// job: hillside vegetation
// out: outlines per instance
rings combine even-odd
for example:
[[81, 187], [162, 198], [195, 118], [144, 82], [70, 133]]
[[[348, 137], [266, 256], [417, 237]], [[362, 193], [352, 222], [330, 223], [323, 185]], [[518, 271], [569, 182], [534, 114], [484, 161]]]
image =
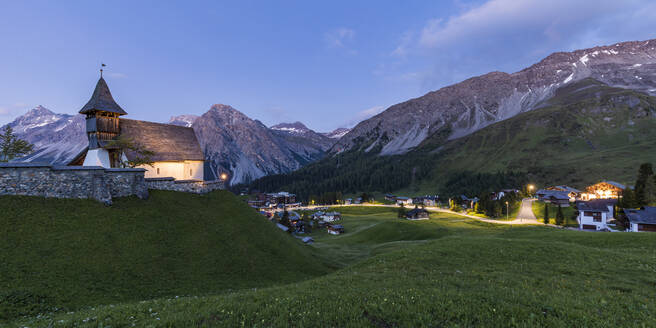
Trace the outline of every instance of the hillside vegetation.
[[221, 191], [202, 196], [175, 192], [151, 191], [150, 199], [118, 198], [110, 208], [91, 200], [72, 200], [6, 196], [0, 198], [0, 321], [43, 312], [73, 310], [88, 306], [175, 296], [217, 294], [228, 291], [288, 283], [326, 273], [330, 270], [314, 257], [313, 252], [275, 227], [231, 193]]
[[303, 197], [328, 191], [356, 192], [367, 191], [439, 194], [444, 196], [465, 193], [471, 196], [501, 188], [519, 187], [528, 182], [543, 184], [565, 184], [581, 187], [606, 179], [624, 182], [633, 181], [635, 169], [640, 163], [656, 161], [656, 98], [631, 90], [611, 87], [592, 79], [585, 79], [558, 89], [553, 97], [536, 109], [486, 127], [470, 135], [455, 140], [447, 140], [450, 131], [447, 127], [429, 137], [416, 148], [404, 155], [390, 156], [378, 156], [378, 149], [349, 151], [320, 161], [286, 175], [269, 176], [255, 181], [251, 186], [260, 190], [286, 190], [297, 193]]
[[98, 307], [69, 314], [47, 314], [39, 318], [23, 319], [13, 323], [18, 326], [88, 327], [109, 326], [214, 327], [257, 326], [261, 327], [354, 326], [394, 327], [455, 326], [497, 327], [501, 326], [594, 327], [621, 326], [649, 326], [656, 321], [656, 304], [652, 301], [656, 288], [656, 234], [596, 233], [562, 230], [545, 227], [521, 227], [489, 224], [449, 214], [432, 213], [429, 221], [414, 222], [397, 219], [393, 210], [376, 208], [343, 209], [343, 221], [347, 233], [339, 236], [328, 235], [322, 230], [311, 233], [316, 241], [314, 248], [321, 254], [352, 265], [333, 273], [290, 285], [203, 297], [168, 298]]

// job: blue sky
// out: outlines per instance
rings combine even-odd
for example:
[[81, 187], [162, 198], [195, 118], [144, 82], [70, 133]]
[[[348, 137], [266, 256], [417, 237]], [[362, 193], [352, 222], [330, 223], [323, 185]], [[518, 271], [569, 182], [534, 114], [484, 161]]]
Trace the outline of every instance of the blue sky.
[[268, 125], [299, 120], [318, 131], [326, 131], [343, 126], [350, 126], [394, 104], [473, 76], [496, 70], [513, 72], [528, 66], [555, 51], [566, 51], [624, 41], [656, 38], [656, 3], [645, 0], [552, 1], [522, 0], [456, 1], [111, 1], [0, 1], [0, 125], [40, 104], [59, 113], [76, 113], [89, 98], [97, 80], [100, 63], [107, 63], [105, 76], [115, 98], [131, 118], [165, 122], [173, 115], [204, 113], [214, 103], [227, 104]]

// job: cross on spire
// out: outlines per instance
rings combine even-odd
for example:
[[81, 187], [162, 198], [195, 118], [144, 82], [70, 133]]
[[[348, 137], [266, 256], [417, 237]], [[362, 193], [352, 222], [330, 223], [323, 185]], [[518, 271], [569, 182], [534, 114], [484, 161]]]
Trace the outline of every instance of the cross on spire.
[[105, 67], [107, 66], [103, 63], [101, 63], [100, 76], [102, 79], [103, 75], [103, 67]]

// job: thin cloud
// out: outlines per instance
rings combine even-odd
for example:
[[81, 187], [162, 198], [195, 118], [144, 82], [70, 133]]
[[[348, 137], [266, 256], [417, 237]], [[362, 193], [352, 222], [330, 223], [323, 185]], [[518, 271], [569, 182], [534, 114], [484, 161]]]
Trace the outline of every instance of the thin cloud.
[[[609, 0], [588, 1], [578, 0], [522, 0], [490, 0], [476, 6], [463, 6], [460, 14], [449, 17], [438, 17], [429, 20], [418, 30], [406, 32], [389, 55], [388, 62], [407, 63], [406, 67], [401, 67], [393, 73], [401, 76], [407, 71], [419, 72], [422, 77], [421, 88], [430, 90], [460, 81], [466, 78], [496, 70], [513, 72], [528, 66], [555, 51], [567, 51], [625, 41], [650, 39], [656, 36], [656, 2], [648, 0], [627, 0], [623, 1]], [[423, 68], [419, 69], [415, 63], [423, 60]]]
[[329, 48], [338, 48], [346, 50], [349, 54], [356, 54], [357, 52], [353, 47], [356, 35], [355, 31], [352, 29], [341, 27], [329, 32], [324, 34], [324, 40], [326, 44]]

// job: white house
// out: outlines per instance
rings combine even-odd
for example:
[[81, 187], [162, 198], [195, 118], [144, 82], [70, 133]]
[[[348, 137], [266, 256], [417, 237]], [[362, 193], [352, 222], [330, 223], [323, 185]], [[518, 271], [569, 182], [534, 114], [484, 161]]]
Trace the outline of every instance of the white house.
[[412, 198], [404, 197], [396, 197], [396, 204], [399, 205], [403, 204], [404, 205], [411, 205], [412, 203]]
[[624, 213], [625, 213], [630, 223], [630, 231], [635, 232], [645, 231], [649, 231], [656, 232], [656, 207], [652, 207], [646, 206], [639, 210], [633, 209], [624, 209]]
[[616, 200], [612, 199], [599, 199], [590, 201], [577, 203], [577, 206], [579, 213], [577, 220], [581, 229], [600, 230], [607, 230], [610, 220], [614, 219], [614, 205], [616, 204]]

